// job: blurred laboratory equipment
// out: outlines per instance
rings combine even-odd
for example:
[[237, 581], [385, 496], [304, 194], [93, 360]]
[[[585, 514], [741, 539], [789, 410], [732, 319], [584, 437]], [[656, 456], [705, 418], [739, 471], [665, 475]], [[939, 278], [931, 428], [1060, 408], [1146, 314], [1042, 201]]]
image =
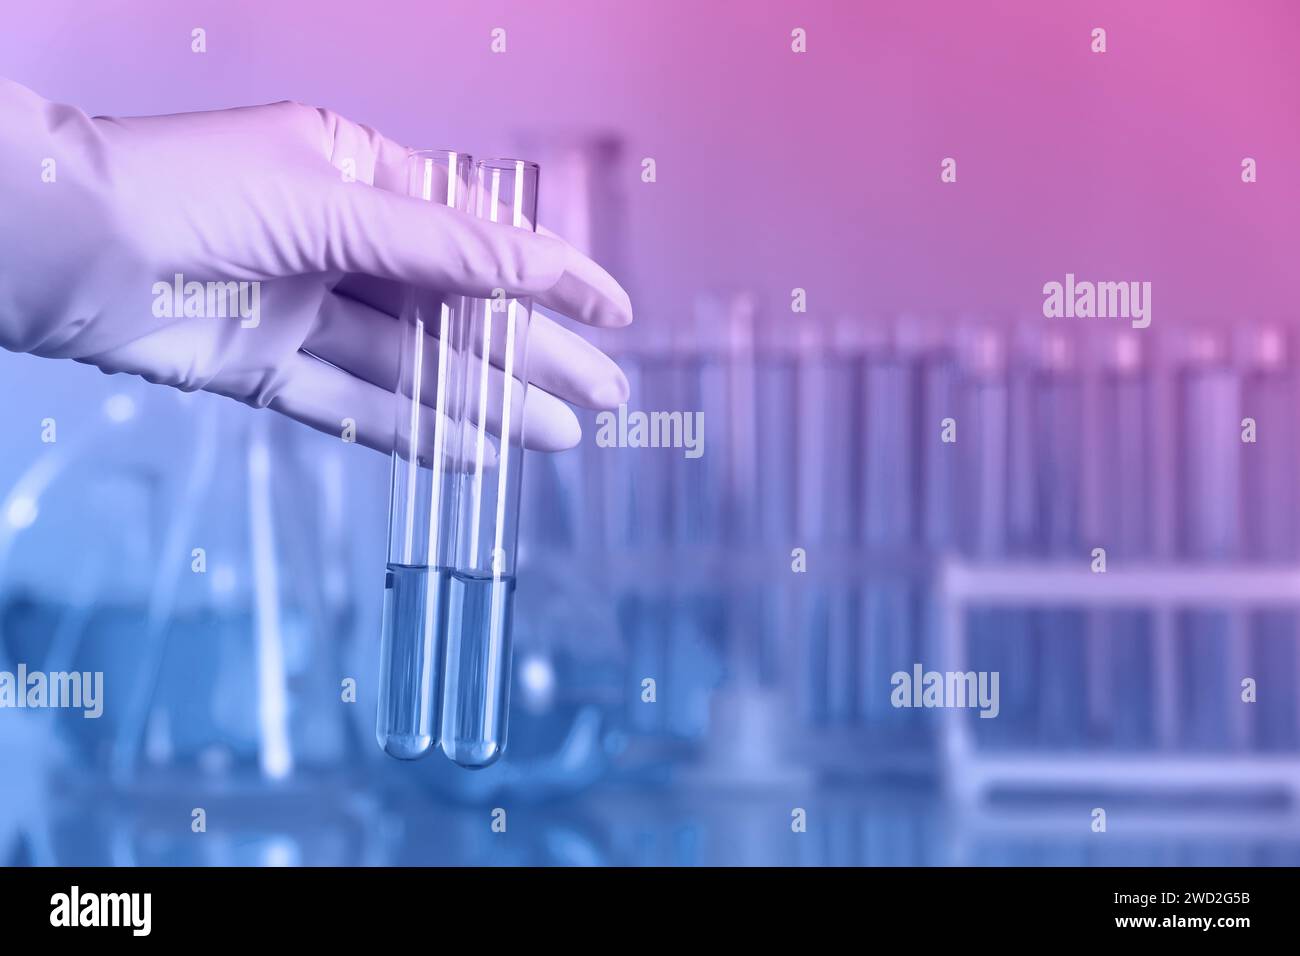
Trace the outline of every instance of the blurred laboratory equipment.
[[[1036, 396], [1016, 403], [1008, 415], [1029, 414], [1050, 427], [1012, 429], [1015, 440], [1034, 440], [1032, 452], [1011, 459], [1028, 465], [1032, 483], [1013, 492], [1021, 510], [1018, 553], [982, 561], [964, 553], [947, 557], [938, 579], [945, 657], [960, 669], [994, 667], [980, 652], [979, 622], [999, 610], [1034, 616], [1030, 656], [1001, 662], [1002, 710], [996, 731], [956, 711], [944, 712], [944, 775], [953, 793], [976, 802], [1016, 793], [1131, 794], [1188, 800], [1228, 799], [1240, 808], [1264, 801], [1277, 822], [1300, 810], [1300, 755], [1296, 751], [1295, 613], [1300, 601], [1300, 567], [1295, 564], [1294, 492], [1279, 485], [1296, 467], [1289, 433], [1295, 377], [1286, 327], [1253, 321], [1234, 325], [1190, 325], [1160, 333], [1062, 328], [1034, 332]], [[1011, 746], [1005, 752], [989, 746], [995, 739]], [[1256, 689], [1267, 685], [1268, 709]]]
[[[668, 447], [604, 447], [585, 441], [565, 492], [555, 474], [534, 492], [558, 493], [563, 504], [526, 529], [521, 554], [583, 568], [591, 600], [612, 608], [623, 659], [623, 746], [610, 758], [609, 777], [657, 768], [680, 786], [741, 785], [779, 787], [782, 781], [864, 779], [881, 772], [936, 773], [974, 791], [1088, 789], [1091, 777], [1140, 796], [1154, 788], [1197, 794], [1229, 767], [1243, 782], [1300, 796], [1293, 613], [1283, 584], [1294, 569], [1294, 495], [1281, 484], [1294, 468], [1284, 415], [1295, 381], [1287, 330], [1261, 323], [1242, 325], [1231, 352], [1224, 334], [1085, 329], [989, 316], [804, 319], [782, 328], [744, 293], [699, 298], [692, 321], [646, 333], [619, 355], [633, 385], [629, 409], [703, 411], [707, 438], [700, 460]], [[917, 664], [1001, 674], [1000, 716], [981, 721], [970, 711], [901, 709], [890, 704], [891, 676]], [[1279, 675], [1268, 709], [1243, 707], [1240, 681], [1259, 672]], [[1242, 441], [1244, 416], [1269, 416], [1268, 446]], [[1247, 507], [1241, 488], [1279, 501], [1276, 524]], [[1093, 571], [1094, 548], [1105, 549], [1107, 579]], [[807, 571], [791, 568], [796, 550], [806, 553]], [[649, 677], [658, 692], [652, 702], [641, 693]], [[1093, 582], [1115, 582], [1116, 597]]]
[[[104, 673], [103, 715], [94, 721], [57, 711], [51, 716], [73, 750], [58, 770], [131, 788], [165, 785], [178, 774], [249, 784], [337, 770], [355, 751], [355, 738], [340, 706], [341, 651], [353, 618], [346, 563], [349, 535], [341, 442], [303, 433], [274, 416], [254, 416], [218, 397], [127, 389], [105, 403], [106, 422], [89, 442], [56, 442], [9, 493], [9, 501], [29, 501], [31, 526], [8, 529], [0, 549], [7, 590], [0, 621], [0, 642], [10, 658], [48, 669]], [[76, 574], [31, 589], [13, 568], [51, 566], [51, 561], [76, 568]]]
[[[125, 383], [56, 444], [9, 455], [0, 502], [0, 650], [6, 664], [103, 670], [112, 693], [100, 721], [53, 713], [24, 715], [24, 760], [141, 793], [152, 784], [285, 795], [294, 780], [365, 769], [320, 803], [320, 816], [295, 819], [294, 800], [274, 805], [270, 827], [230, 809], [230, 838], [197, 848], [150, 825], [148, 801], [77, 821], [72, 802], [10, 843], [21, 861], [424, 862], [1095, 862], [1190, 862], [1207, 840], [1236, 862], [1295, 860], [1300, 784], [1300, 581], [1296, 445], [1297, 359], [1290, 325], [1250, 320], [1138, 330], [994, 315], [792, 315], [743, 289], [700, 291], [674, 316], [642, 316], [634, 327], [597, 338], [627, 372], [632, 396], [618, 413], [579, 412], [585, 439], [572, 453], [530, 456], [526, 481], [508, 427], [477, 431], [502, 460], [466, 467], [463, 444], [416, 400], [437, 382], [481, 416], [465, 361], [482, 363], [512, 314], [520, 338], [527, 310], [475, 313], [484, 326], [456, 352], [458, 311], [435, 297], [413, 302], [400, 400], [386, 569], [442, 567], [483, 588], [487, 641], [445, 641], [424, 603], [415, 642], [375, 653], [380, 589], [354, 587], [379, 565], [384, 481], [353, 446], [223, 402]], [[587, 135], [535, 139], [527, 149], [549, 172], [539, 218], [601, 261], [618, 264], [623, 233], [618, 141]], [[1000, 673], [1000, 715], [894, 706], [891, 676], [915, 666]], [[1102, 796], [1135, 800], [1143, 830], [1098, 848], [1076, 836], [1077, 812]], [[395, 719], [394, 748], [417, 755], [441, 738], [475, 775], [446, 761], [390, 762], [365, 742], [374, 714]], [[506, 797], [538, 831], [517, 845], [480, 839], [478, 811]], [[819, 820], [800, 843], [769, 821], [806, 804]], [[453, 509], [479, 536], [431, 537]], [[417, 678], [415, 695], [386, 693], [384, 677]], [[665, 441], [630, 441], [636, 413]], [[507, 702], [515, 711], [508, 756], [500, 756]], [[446, 667], [455, 693], [440, 693], [433, 675]], [[521, 349], [505, 390], [525, 379]], [[349, 678], [365, 704], [340, 700]]]
[[630, 283], [631, 270], [627, 255], [627, 204], [622, 189], [625, 145], [616, 133], [598, 131], [528, 131], [513, 136], [518, 155], [526, 155], [546, 172], [547, 189], [538, 197], [538, 222], [605, 267], [637, 299]]
[[343, 441], [297, 432], [290, 423], [271, 416], [251, 416], [220, 403], [203, 411], [192, 470], [171, 520], [162, 553], [182, 552], [179, 570], [161, 561], [151, 597], [143, 657], [147, 693], [136, 698], [113, 757], [119, 776], [138, 766], [187, 767], [218, 776], [255, 774], [268, 781], [286, 780], [296, 775], [332, 772], [357, 752], [341, 703], [341, 631], [350, 620], [347, 572], [340, 566], [351, 532], [343, 506]]
[[[1180, 334], [1061, 328], [982, 317], [854, 317], [779, 327], [747, 293], [700, 296], [688, 321], [642, 333], [619, 357], [633, 385], [627, 411], [705, 412], [702, 456], [682, 447], [597, 444], [598, 416], [583, 411], [584, 443], [569, 455], [532, 456], [521, 505], [511, 698], [516, 714], [510, 755], [473, 776], [439, 760], [375, 778], [478, 806], [510, 796], [549, 827], [541, 844], [500, 859], [725, 861], [749, 838], [757, 861], [1180, 862], [1191, 840], [1231, 841], [1234, 860], [1291, 859], [1296, 848], [1273, 837], [1294, 823], [1300, 712], [1296, 684], [1295, 366], [1289, 327], [1256, 322]], [[149, 441], [57, 446], [66, 468], [38, 467], [5, 493], [3, 645], [10, 658], [101, 666], [142, 710], [110, 706], [101, 722], [53, 718], [56, 735], [86, 772], [128, 753], [134, 782], [170, 766], [209, 783], [249, 775], [266, 786], [323, 766], [356, 766], [357, 727], [338, 723], [338, 674], [352, 671], [319, 645], [304, 671], [302, 636], [356, 632], [373, 662], [373, 631], [354, 621], [345, 557], [361, 521], [347, 521], [345, 443], [293, 430], [257, 436], [254, 417], [202, 395], [151, 409], [117, 401], [105, 437], [175, 419], [183, 470], [148, 465]], [[919, 662], [930, 668], [1000, 671], [1002, 700], [996, 721], [962, 710], [898, 709], [889, 702], [890, 676]], [[1137, 816], [1147, 831], [1103, 852], [1074, 841], [1070, 813], [1032, 794], [1096, 805], [1099, 791], [1141, 800], [1215, 800]], [[965, 809], [953, 834], [938, 830], [933, 807], [894, 842], [858, 800], [901, 774], [923, 792], [938, 778]], [[761, 837], [763, 813], [790, 801], [824, 801], [835, 833], [786, 848]], [[366, 852], [385, 860], [422, 858], [385, 829], [389, 808], [363, 811]], [[75, 588], [31, 572], [62, 536], [81, 543]], [[259, 586], [254, 572], [269, 545], [284, 568], [311, 565], [321, 594], [293, 597], [288, 570]], [[259, 492], [259, 442], [267, 449], [273, 495], [271, 541], [247, 526]], [[337, 857], [267, 837], [267, 860], [304, 861]], [[496, 859], [494, 848], [427, 837], [449, 859]], [[294, 720], [267, 721], [327, 697], [314, 734]], [[23, 856], [45, 860], [62, 838], [25, 834]], [[158, 554], [177, 548], [182, 558], [178, 584], [157, 575]], [[682, 814], [648, 809], [636, 795], [672, 792]], [[190, 571], [191, 549], [206, 547], [206, 575]], [[134, 848], [137, 860], [164, 859], [162, 844]], [[642, 823], [619, 822], [621, 806], [642, 807]], [[1244, 677], [1260, 686], [1257, 704], [1242, 701]], [[1106, 574], [1091, 570], [1095, 547], [1106, 548]], [[957, 441], [942, 441], [944, 419], [955, 419]], [[320, 606], [329, 614], [305, 625], [304, 609]], [[96, 461], [94, 482], [73, 461]]]

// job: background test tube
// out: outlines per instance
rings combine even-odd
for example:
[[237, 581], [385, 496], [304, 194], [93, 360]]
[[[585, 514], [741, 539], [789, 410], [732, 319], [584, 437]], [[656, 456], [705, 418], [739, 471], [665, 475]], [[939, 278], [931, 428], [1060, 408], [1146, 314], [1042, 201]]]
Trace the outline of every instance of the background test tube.
[[[460, 297], [423, 289], [408, 288], [403, 310], [390, 493], [390, 509], [376, 736], [380, 747], [395, 758], [416, 759], [436, 745], [441, 656], [440, 639], [448, 583], [459, 434], [462, 362], [459, 356], [463, 335]], [[472, 159], [463, 153], [439, 150], [414, 152], [407, 158], [404, 178], [408, 197], [466, 209]]]
[[[1192, 330], [1185, 338], [1179, 381], [1181, 420], [1178, 427], [1181, 460], [1180, 521], [1182, 558], [1191, 562], [1228, 563], [1240, 560], [1241, 422], [1241, 371], [1232, 365], [1227, 339], [1219, 329]], [[1240, 717], [1243, 708], [1230, 706], [1238, 694], [1237, 680], [1243, 669], [1241, 658], [1246, 644], [1241, 613], [1228, 609], [1199, 607], [1181, 610], [1179, 618], [1182, 635], [1177, 671], [1182, 692], [1179, 702], [1180, 745], [1186, 749], [1231, 749], [1243, 742], [1245, 728]]]
[[[916, 489], [912, 438], [916, 427], [916, 400], [915, 369], [900, 340], [913, 333], [914, 318], [905, 316], [881, 329], [881, 339], [863, 358], [859, 395], [862, 449], [858, 493], [863, 509], [859, 538], [868, 554], [904, 553], [911, 543]], [[859, 722], [894, 729], [917, 723], [918, 711], [899, 712], [889, 703], [890, 674], [910, 667], [912, 661], [924, 660], [915, 641], [908, 581], [902, 577], [878, 575], [861, 586], [859, 596], [857, 713]]]
[[[1286, 329], [1270, 323], [1241, 329], [1236, 346], [1243, 369], [1242, 414], [1255, 419], [1258, 430], [1257, 441], [1242, 449], [1242, 556], [1245, 561], [1284, 564], [1296, 561], [1296, 497], [1289, 491], [1296, 483], [1295, 425], [1296, 385], [1293, 345]], [[1296, 648], [1297, 616], [1292, 608], [1259, 608], [1250, 614], [1249, 660], [1244, 666], [1247, 674], [1300, 675], [1300, 651]], [[1278, 681], [1274, 692], [1263, 696], [1247, 710], [1255, 715], [1249, 732], [1252, 749], [1281, 750], [1296, 747], [1300, 697], [1295, 679]], [[1267, 508], [1250, 503], [1268, 502]]]
[[[1106, 547], [1109, 561], [1137, 562], [1154, 560], [1152, 473], [1154, 469], [1151, 434], [1157, 425], [1152, 398], [1153, 363], [1141, 332], [1119, 331], [1096, 344], [1095, 399], [1086, 402], [1097, 418], [1092, 439], [1083, 443], [1090, 451], [1093, 470], [1086, 484], [1089, 533], [1085, 537], [1079, 559], [1084, 561], [1094, 542]], [[1093, 612], [1088, 671], [1089, 742], [1131, 749], [1156, 747], [1155, 716], [1150, 689], [1156, 687], [1153, 616], [1148, 608], [1106, 608]]]
[[[485, 300], [466, 300], [466, 346], [463, 352], [464, 424], [461, 433], [464, 467], [457, 471], [455, 559], [448, 581], [440, 738], [445, 755], [467, 769], [486, 767], [500, 758], [506, 745], [511, 671], [511, 631], [516, 578], [516, 548], [522, 468], [523, 409], [527, 380], [527, 339], [532, 301], [497, 295]], [[505, 159], [479, 161], [472, 167], [471, 212], [478, 217], [517, 228], [535, 230], [539, 168], [533, 163]]]

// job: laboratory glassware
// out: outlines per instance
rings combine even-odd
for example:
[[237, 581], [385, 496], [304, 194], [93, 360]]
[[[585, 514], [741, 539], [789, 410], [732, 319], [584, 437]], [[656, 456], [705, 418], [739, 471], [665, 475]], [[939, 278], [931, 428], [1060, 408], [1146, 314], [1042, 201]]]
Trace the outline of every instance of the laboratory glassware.
[[[1253, 420], [1258, 431], [1255, 442], [1242, 449], [1242, 556], [1245, 561], [1284, 564], [1296, 560], [1297, 499], [1289, 491], [1296, 486], [1295, 426], [1293, 412], [1297, 391], [1292, 358], [1293, 344], [1285, 328], [1268, 322], [1240, 328], [1237, 337], [1238, 364], [1243, 366], [1242, 415]], [[1297, 674], [1297, 616], [1293, 608], [1262, 608], [1250, 614], [1250, 673]], [[1300, 692], [1294, 681], [1286, 681], [1247, 710], [1254, 715], [1251, 732], [1254, 744], [1261, 749], [1283, 749], [1296, 747]]]
[[[1241, 470], [1241, 371], [1231, 364], [1225, 333], [1215, 328], [1191, 329], [1184, 340], [1178, 368], [1179, 422], [1178, 432], [1181, 485], [1179, 492], [1180, 556], [1191, 562], [1228, 563], [1240, 558]], [[1225, 705], [1236, 697], [1236, 674], [1244, 672], [1245, 621], [1240, 612], [1228, 608], [1200, 607], [1180, 612], [1181, 635], [1179, 666], [1181, 692], [1179, 722], [1182, 747], [1197, 749], [1226, 749], [1239, 742], [1244, 732], [1240, 709]]]
[[[354, 743], [344, 713], [331, 703], [341, 668], [334, 602], [323, 589], [341, 554], [350, 553], [345, 537], [327, 538], [319, 506], [328, 495], [330, 438], [303, 431], [279, 416], [252, 415], [214, 395], [195, 395], [176, 398], [192, 440], [187, 465], [172, 477], [160, 469], [152, 492], [166, 517], [156, 525], [156, 564], [146, 563], [149, 580], [132, 666], [111, 675], [125, 690], [114, 731], [112, 771], [117, 783], [136, 786], [159, 782], [176, 773], [246, 782], [304, 780], [340, 763]], [[152, 427], [167, 427], [154, 417]]]
[[[1014, 430], [1010, 446], [1013, 461], [1025, 460], [1029, 467], [1013, 470], [1013, 498], [1029, 503], [1026, 522], [1019, 527], [1028, 532], [1021, 544], [1031, 554], [1071, 563], [1086, 553], [1080, 535], [1082, 468], [1080, 445], [1084, 430], [1083, 387], [1076, 336], [1056, 327], [1043, 328], [1040, 322], [1033, 321], [1021, 331], [1024, 371], [1018, 376], [1019, 402], [1027, 412], [1023, 427]], [[1035, 721], [1039, 743], [1063, 747], [1080, 744], [1087, 726], [1085, 684], [1078, 679], [1087, 669], [1087, 616], [1081, 609], [1064, 607], [1037, 608], [1030, 618], [1034, 631], [1020, 648], [1019, 663], [1029, 666], [1037, 658], [1039, 696]]]
[[[1152, 385], [1153, 363], [1141, 331], [1123, 330], [1098, 341], [1093, 371], [1096, 381], [1096, 427], [1093, 441], [1084, 445], [1095, 471], [1085, 486], [1092, 521], [1084, 558], [1094, 545], [1105, 545], [1109, 561], [1151, 562], [1154, 552], [1152, 431], [1156, 428]], [[1089, 741], [1128, 749], [1153, 748], [1155, 739], [1155, 717], [1147, 688], [1156, 687], [1153, 616], [1149, 607], [1100, 608], [1092, 613], [1087, 690], [1089, 698]]]
[[[861, 473], [856, 480], [862, 513], [858, 542], [869, 555], [905, 554], [913, 539], [916, 479], [914, 434], [918, 424], [916, 409], [918, 393], [915, 353], [926, 335], [923, 318], [904, 314], [891, 323], [878, 322], [870, 344], [863, 352], [857, 396], [861, 426]], [[901, 723], [914, 733], [918, 712], [896, 713], [890, 702], [890, 675], [923, 658], [917, 645], [909, 580], [904, 576], [877, 573], [860, 585], [856, 663], [859, 673], [857, 716], [860, 724], [890, 727], [891, 733], [899, 733]]]
[[[465, 347], [462, 354], [463, 424], [460, 437], [462, 467], [456, 468], [454, 562], [447, 579], [440, 731], [442, 751], [457, 764], [472, 769], [486, 767], [500, 758], [506, 745], [511, 672], [511, 632], [516, 580], [516, 549], [522, 468], [524, 399], [527, 386], [527, 342], [532, 300], [506, 297], [500, 289], [493, 297], [465, 301]], [[534, 232], [540, 170], [536, 164], [514, 159], [490, 159], [473, 164], [470, 212], [484, 220]]]
[[809, 323], [782, 323], [761, 330], [755, 364], [755, 416], [762, 425], [756, 432], [758, 524], [758, 536], [765, 543], [790, 548], [796, 537], [797, 513], [797, 446], [799, 431], [795, 402], [801, 354], [818, 347], [817, 329]]
[[[958, 333], [959, 376], [957, 411], [947, 413], [957, 428], [955, 443], [947, 446], [957, 460], [955, 525], [962, 553], [974, 564], [995, 564], [1008, 558], [1010, 547], [1008, 502], [1024, 491], [1013, 487], [1017, 474], [1011, 470], [1012, 415], [1017, 406], [1011, 395], [1017, 356], [1010, 348], [1005, 324], [981, 317], [970, 317]], [[970, 662], [974, 669], [1009, 675], [1027, 674], [1034, 669], [1033, 613], [1021, 608], [984, 605], [970, 609], [968, 620]], [[1011, 680], [1003, 678], [1000, 720], [975, 720], [973, 726], [982, 744], [1024, 744], [1034, 734], [1037, 712], [1036, 684], [1030, 680]]]
[[[413, 287], [406, 290], [402, 316], [391, 477], [389, 526], [376, 739], [386, 753], [403, 760], [421, 757], [436, 745], [441, 669], [441, 635], [450, 585], [456, 480], [460, 447], [464, 323], [461, 297]], [[413, 151], [405, 160], [405, 190], [408, 197], [465, 211], [469, 200], [472, 159], [467, 154], [446, 150]]]

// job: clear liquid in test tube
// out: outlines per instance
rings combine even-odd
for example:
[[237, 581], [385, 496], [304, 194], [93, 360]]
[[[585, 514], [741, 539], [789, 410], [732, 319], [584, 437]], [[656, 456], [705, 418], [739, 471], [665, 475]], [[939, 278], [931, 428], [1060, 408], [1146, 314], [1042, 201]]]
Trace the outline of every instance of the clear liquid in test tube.
[[[439, 742], [445, 754], [458, 765], [473, 769], [486, 767], [500, 758], [506, 747], [511, 674], [513, 608], [516, 577], [516, 549], [522, 470], [524, 397], [527, 385], [527, 342], [532, 302], [500, 295], [466, 302], [465, 348], [462, 353], [463, 383], [462, 467], [457, 469], [455, 559], [447, 581]], [[504, 159], [479, 161], [473, 167], [470, 210], [474, 216], [514, 228], [535, 231], [539, 168], [533, 163]]]
[[[463, 299], [431, 290], [409, 288], [404, 302], [395, 404], [396, 412], [391, 477], [388, 553], [386, 570], [376, 738], [384, 752], [401, 759], [417, 759], [436, 747], [442, 662], [441, 645], [451, 573], [456, 477], [463, 464], [459, 461], [464, 332]], [[449, 150], [413, 151], [400, 166], [376, 172], [391, 179], [391, 187], [414, 199], [466, 210], [473, 162], [469, 156]]]

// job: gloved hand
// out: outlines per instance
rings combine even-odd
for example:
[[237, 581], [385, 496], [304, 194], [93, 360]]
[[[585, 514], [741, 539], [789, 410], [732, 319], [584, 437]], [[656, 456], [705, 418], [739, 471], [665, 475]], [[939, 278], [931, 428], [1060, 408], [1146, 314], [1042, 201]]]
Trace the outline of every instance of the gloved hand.
[[[278, 411], [328, 433], [340, 434], [344, 418], [355, 420], [357, 441], [385, 452], [392, 448], [401, 283], [483, 298], [498, 288], [594, 326], [619, 326], [632, 321], [629, 297], [610, 275], [559, 238], [494, 224], [403, 195], [405, 148], [331, 113], [289, 102], [233, 110], [130, 119], [90, 118], [76, 108], [48, 103], [19, 85], [0, 78], [0, 345], [10, 350], [78, 361], [186, 390], [202, 389]], [[562, 399], [593, 408], [614, 408], [627, 397], [627, 380], [612, 360], [566, 328], [536, 312], [529, 335], [529, 387], [524, 405], [527, 447], [551, 451], [574, 446], [581, 436], [576, 418]], [[186, 282], [248, 282], [245, 311], [227, 318], [164, 315], [177, 274]]]

